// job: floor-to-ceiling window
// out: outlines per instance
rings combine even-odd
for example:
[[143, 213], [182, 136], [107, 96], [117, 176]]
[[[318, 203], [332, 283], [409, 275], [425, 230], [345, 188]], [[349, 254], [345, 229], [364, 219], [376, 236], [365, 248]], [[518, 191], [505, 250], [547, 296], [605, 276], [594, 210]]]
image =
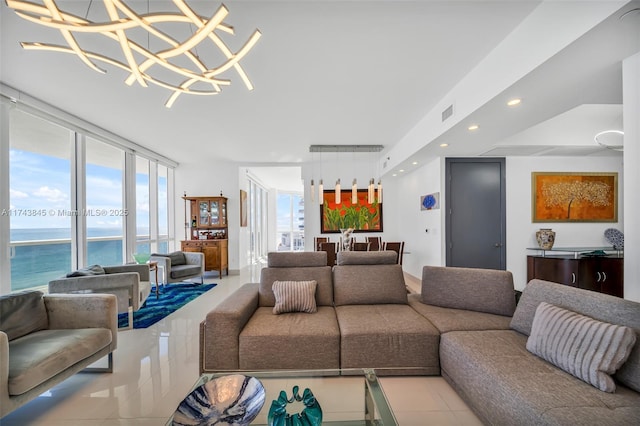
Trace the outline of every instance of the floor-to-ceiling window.
[[52, 279], [62, 276], [73, 267], [71, 243], [73, 210], [71, 203], [72, 134], [69, 130], [13, 108], [10, 112], [10, 138], [9, 159], [10, 163], [9, 180], [10, 204], [8, 209], [3, 208], [3, 214], [10, 215], [10, 247], [11, 289], [16, 290], [45, 285]]
[[86, 165], [85, 169], [86, 207], [85, 213], [86, 231], [87, 264], [111, 265], [121, 263], [123, 259], [125, 217], [130, 213], [124, 207], [124, 154], [122, 150], [89, 137], [86, 140]]
[[122, 139], [111, 140], [114, 135], [84, 132], [85, 124], [79, 126], [33, 108], [17, 106], [3, 96], [1, 115], [4, 131], [1, 132], [0, 155], [3, 160], [0, 212], [4, 218], [0, 222], [2, 252], [8, 254], [0, 259], [3, 280], [0, 286], [0, 293], [36, 287], [45, 287], [51, 279], [58, 278], [74, 269], [92, 264], [111, 265], [132, 261], [134, 252], [170, 251], [175, 241], [171, 224], [174, 210], [170, 200], [173, 195], [174, 164], [168, 159], [160, 160], [152, 152], [134, 153]]
[[278, 241], [277, 246], [277, 251], [304, 251], [304, 197], [300, 194], [278, 192], [277, 199], [277, 237]]
[[268, 191], [253, 180], [249, 180], [249, 195], [248, 193], [249, 209], [250, 247], [250, 259], [251, 263], [255, 263], [266, 257], [268, 250]]

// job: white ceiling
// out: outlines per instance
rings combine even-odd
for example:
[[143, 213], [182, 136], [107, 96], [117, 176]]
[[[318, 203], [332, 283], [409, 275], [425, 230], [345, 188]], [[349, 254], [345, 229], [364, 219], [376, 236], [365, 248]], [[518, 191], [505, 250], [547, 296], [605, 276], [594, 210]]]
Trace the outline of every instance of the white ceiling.
[[[236, 51], [257, 27], [264, 35], [241, 63], [256, 88], [249, 93], [235, 74], [226, 75], [234, 82], [218, 96], [181, 96], [170, 110], [163, 106], [169, 92], [157, 87], [125, 86], [125, 72], [109, 68], [106, 76], [94, 72], [72, 55], [22, 50], [18, 41], [44, 41], [65, 44], [58, 32], [21, 20], [1, 2], [1, 82], [181, 163], [221, 160], [251, 164], [296, 163], [310, 160], [309, 144], [380, 144], [390, 148], [403, 138], [446, 94], [525, 19], [541, 2], [535, 1], [237, 1], [225, 1], [230, 13], [225, 21], [235, 27], [237, 35], [224, 38]], [[460, 144], [450, 155], [498, 155], [501, 151], [528, 155], [541, 153], [530, 147], [541, 144], [523, 133], [526, 129], [558, 135], [549, 145], [563, 145], [561, 132], [575, 132], [582, 113], [590, 114], [590, 124], [621, 119], [609, 106], [621, 103], [621, 59], [640, 49], [639, 24], [631, 38], [616, 29], [613, 17], [607, 27], [596, 29], [607, 36], [605, 44], [596, 34], [575, 43], [516, 84], [533, 96], [550, 100], [547, 111], [531, 110], [522, 120], [505, 120], [491, 102], [475, 112], [473, 118], [502, 120], [499, 131], [485, 131], [472, 147]], [[186, 0], [201, 15], [212, 16], [219, 2]], [[88, 1], [57, 1], [62, 9], [85, 16]], [[167, 1], [127, 1], [140, 12], [160, 10]], [[441, 136], [435, 143], [458, 137], [468, 131], [460, 124]], [[90, 50], [112, 50], [112, 40], [87, 41]], [[570, 124], [559, 118], [544, 125], [539, 124], [583, 104], [593, 105], [567, 114]], [[89, 10], [89, 19], [99, 20], [104, 6], [96, 0]], [[515, 134], [528, 141], [518, 152], [517, 147], [509, 145]], [[572, 49], [591, 52], [588, 56], [572, 54]], [[432, 155], [433, 148], [426, 145], [421, 155]], [[558, 66], [569, 67], [558, 73]], [[637, 2], [626, 7], [639, 7]]]

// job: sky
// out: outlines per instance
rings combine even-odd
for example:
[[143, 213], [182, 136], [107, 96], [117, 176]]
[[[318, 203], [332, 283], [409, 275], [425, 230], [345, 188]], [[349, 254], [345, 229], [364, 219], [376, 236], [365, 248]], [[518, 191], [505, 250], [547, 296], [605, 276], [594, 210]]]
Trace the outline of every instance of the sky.
[[[11, 228], [71, 228], [71, 214], [75, 213], [71, 208], [71, 183], [70, 160], [62, 158], [44, 155], [28, 151], [13, 149], [10, 152], [10, 202], [9, 211], [3, 207], [1, 213], [11, 215]], [[122, 188], [122, 170], [91, 164], [86, 164], [86, 188], [87, 197], [85, 214], [88, 228], [122, 228], [125, 215], [136, 213], [123, 211]], [[139, 230], [148, 229], [149, 223], [149, 202], [148, 175], [139, 173], [136, 176], [136, 194], [137, 225]], [[167, 177], [159, 177], [159, 206], [167, 205]], [[160, 212], [161, 233], [167, 233], [167, 214], [166, 210]]]

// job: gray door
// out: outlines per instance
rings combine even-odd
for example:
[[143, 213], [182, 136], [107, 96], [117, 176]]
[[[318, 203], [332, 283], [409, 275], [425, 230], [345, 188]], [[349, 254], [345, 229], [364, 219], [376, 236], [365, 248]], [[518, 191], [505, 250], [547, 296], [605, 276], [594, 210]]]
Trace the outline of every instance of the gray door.
[[505, 178], [504, 174], [505, 162], [504, 158], [446, 158], [446, 172], [445, 195], [447, 213], [446, 222], [446, 245], [447, 249], [446, 266], [486, 268], [506, 270], [506, 250], [505, 243], [506, 237]]

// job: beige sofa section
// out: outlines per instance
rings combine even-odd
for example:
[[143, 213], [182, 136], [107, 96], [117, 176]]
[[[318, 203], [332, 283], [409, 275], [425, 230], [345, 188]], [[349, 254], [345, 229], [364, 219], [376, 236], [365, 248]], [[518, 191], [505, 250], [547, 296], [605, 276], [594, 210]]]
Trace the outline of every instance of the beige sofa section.
[[0, 296], [0, 418], [35, 398], [52, 387], [104, 357], [108, 356], [108, 368], [93, 371], [112, 372], [112, 352], [117, 348], [117, 304], [115, 295], [100, 294], [74, 295], [45, 295], [38, 291], [26, 291]]

